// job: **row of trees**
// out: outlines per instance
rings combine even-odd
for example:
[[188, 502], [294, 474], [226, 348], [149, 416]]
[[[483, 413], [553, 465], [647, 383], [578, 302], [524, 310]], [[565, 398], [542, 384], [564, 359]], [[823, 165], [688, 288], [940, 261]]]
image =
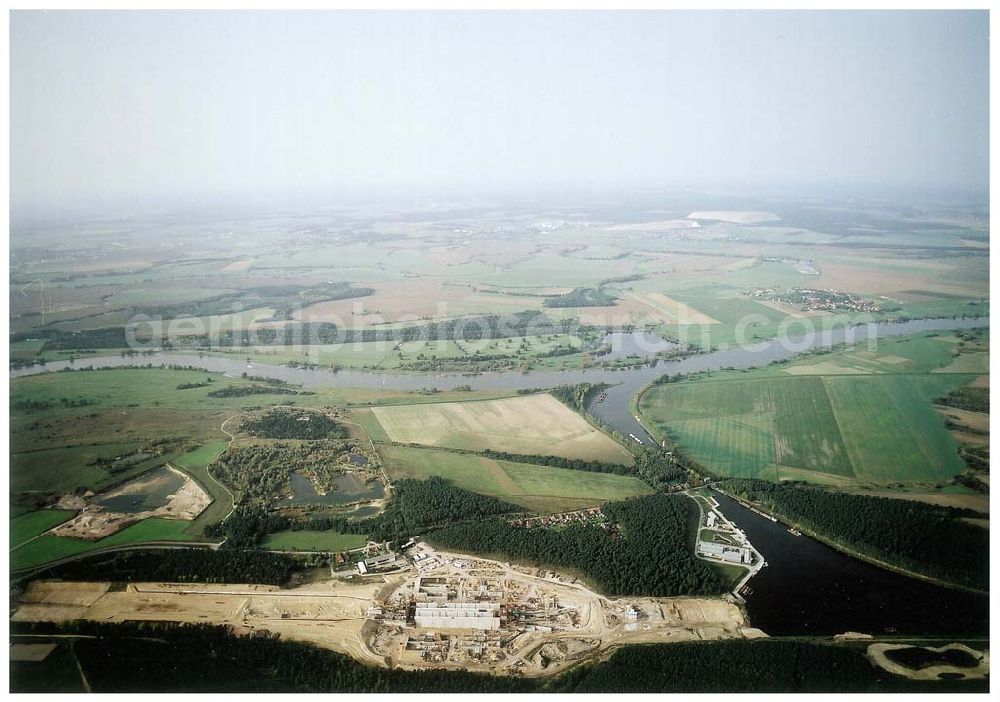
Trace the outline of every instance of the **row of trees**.
[[603, 508], [608, 523], [616, 525], [620, 531], [609, 530], [596, 525], [573, 524], [561, 529], [514, 527], [502, 519], [456, 524], [428, 533], [425, 538], [434, 545], [453, 550], [505, 557], [517, 561], [558, 568], [568, 568], [582, 574], [600, 590], [610, 595], [639, 595], [662, 596], [719, 594], [727, 589], [711, 567], [694, 556], [690, 548], [690, 529], [696, 522], [694, 502], [683, 496], [658, 493], [644, 497], [606, 504]]
[[252, 385], [247, 386], [241, 385], [234, 385], [207, 392], [207, 396], [215, 398], [226, 398], [241, 397], [257, 395], [312, 395], [316, 393], [308, 391], [299, 391], [288, 388], [271, 385], [266, 386]]
[[513, 454], [503, 451], [496, 451], [489, 449], [485, 449], [482, 454], [492, 459], [562, 468], [566, 469], [623, 475], [635, 475], [635, 469], [619, 464], [612, 464], [594, 460], [590, 461], [582, 459], [573, 459], [560, 456], [546, 455]]
[[985, 388], [964, 386], [957, 389], [945, 396], [936, 399], [937, 403], [943, 405], [969, 411], [989, 413], [989, 388]]
[[257, 583], [280, 585], [285, 584], [297, 567], [295, 561], [283, 555], [256, 550], [238, 550], [230, 547], [219, 550], [193, 549], [154, 549], [106, 554], [54, 567], [39, 575], [44, 577], [68, 580], [98, 581], [108, 579], [110, 574], [117, 582], [141, 582], [152, 581], [220, 583]]
[[770, 483], [765, 481], [730, 479], [722, 484], [726, 490], [750, 501], [759, 503], [782, 517], [863, 554], [912, 571], [959, 584], [986, 590], [989, 584], [989, 530], [959, 520], [964, 516], [978, 516], [976, 512], [935, 506], [913, 501], [833, 492], [818, 488]]

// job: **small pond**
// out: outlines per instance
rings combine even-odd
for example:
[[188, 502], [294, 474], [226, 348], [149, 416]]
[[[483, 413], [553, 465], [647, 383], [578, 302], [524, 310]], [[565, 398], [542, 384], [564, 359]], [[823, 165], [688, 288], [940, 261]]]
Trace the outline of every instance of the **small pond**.
[[309, 478], [298, 472], [293, 472], [290, 477], [294, 496], [276, 503], [278, 507], [313, 505], [321, 504], [338, 505], [361, 501], [380, 499], [385, 496], [384, 488], [380, 482], [376, 480], [366, 483], [351, 473], [339, 476], [334, 480], [335, 488], [324, 495], [318, 494]]
[[185, 478], [177, 473], [164, 466], [148, 472], [106, 493], [95, 496], [94, 502], [104, 507], [109, 511], [129, 514], [150, 511], [166, 505], [169, 497], [179, 490], [185, 482]]

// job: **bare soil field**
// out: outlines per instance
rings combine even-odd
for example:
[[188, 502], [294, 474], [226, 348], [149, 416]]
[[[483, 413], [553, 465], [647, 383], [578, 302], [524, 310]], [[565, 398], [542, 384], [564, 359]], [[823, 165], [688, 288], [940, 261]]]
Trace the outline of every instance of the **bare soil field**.
[[988, 433], [990, 430], [990, 415], [987, 413], [964, 410], [947, 406], [937, 405], [934, 408], [945, 417], [949, 417], [961, 424], [974, 430]]
[[[582, 660], [595, 657], [623, 644], [756, 637], [761, 633], [747, 627], [744, 615], [736, 605], [723, 599], [681, 597], [607, 599], [572, 579], [552, 572], [437, 551], [420, 544], [421, 568], [388, 575], [334, 577], [287, 589], [269, 586], [149, 582], [128, 584], [124, 589], [112, 588], [110, 583], [33, 581], [19, 598], [12, 622], [63, 622], [78, 619], [107, 622], [150, 621], [228, 625], [241, 634], [263, 631], [345, 653], [364, 663], [409, 669], [444, 668], [538, 677], [555, 674]], [[538, 616], [551, 625], [541, 627], [512, 617], [493, 630], [433, 627], [407, 618], [410, 598], [426, 602], [428, 587], [454, 590], [459, 601], [482, 602], [484, 591], [517, 609], [545, 609]]]
[[374, 407], [370, 409], [391, 440], [400, 443], [475, 450], [492, 449], [528, 454], [552, 455], [631, 464], [632, 455], [609, 437], [590, 425], [580, 416], [547, 393], [499, 400]]
[[244, 272], [250, 269], [254, 262], [253, 258], [234, 261], [224, 266], [220, 271], [224, 273], [233, 273]]
[[45, 660], [52, 651], [56, 648], [57, 644], [53, 643], [39, 643], [35, 644], [25, 643], [15, 643], [10, 645], [9, 650], [9, 657], [10, 661], [28, 662], [39, 662]]
[[449, 318], [462, 315], [511, 312], [541, 309], [542, 297], [522, 296], [478, 292], [470, 286], [445, 284], [427, 281], [408, 281], [399, 283], [386, 283], [374, 285], [376, 292], [371, 296], [316, 303], [294, 312], [293, 319], [307, 322], [331, 322], [350, 327], [367, 327], [399, 322]]
[[904, 292], [918, 289], [949, 294], [976, 297], [982, 295], [982, 287], [975, 283], [965, 284], [939, 280], [939, 276], [950, 268], [937, 262], [907, 261], [907, 268], [900, 268], [898, 260], [886, 259], [870, 259], [861, 264], [822, 263], [820, 276], [816, 277], [811, 287], [840, 290], [861, 294], [890, 294], [897, 299], [906, 300], [910, 297]]
[[605, 227], [608, 231], [635, 231], [658, 232], [671, 231], [675, 230], [697, 228], [698, 224], [692, 219], [674, 219], [670, 220], [657, 220], [653, 221], [621, 224], [616, 224]]
[[971, 509], [984, 514], [989, 514], [989, 496], [984, 494], [964, 494], [930, 493], [886, 492], [877, 493], [873, 492], [868, 494], [895, 499], [916, 501], [939, 506]]
[[[154, 508], [140, 511], [120, 512], [98, 503], [98, 500], [135, 497], [139, 499], [148, 492], [162, 488], [164, 475], [145, 474], [108, 492], [85, 497], [82, 511], [75, 517], [51, 530], [52, 535], [90, 540], [97, 540], [115, 533], [134, 523], [150, 517], [157, 517], [192, 521], [212, 503], [212, 497], [194, 480], [186, 474], [168, 466], [164, 469], [171, 475], [180, 477], [183, 482], [173, 493], [167, 496], [165, 504]], [[59, 502], [65, 506], [80, 503], [66, 496]]]
[[639, 294], [629, 293], [629, 297], [643, 304], [655, 312], [660, 314], [664, 322], [672, 324], [712, 325], [719, 324], [717, 320], [685, 304], [658, 292], [648, 292]]
[[688, 214], [688, 219], [695, 220], [703, 219], [708, 220], [728, 222], [738, 224], [755, 224], [767, 222], [780, 221], [780, 217], [774, 213], [759, 211], [696, 211]]
[[768, 300], [755, 298], [754, 302], [774, 310], [786, 316], [797, 318], [820, 317], [832, 315], [829, 311], [823, 310], [814, 310], [804, 311], [792, 305], [774, 300]]

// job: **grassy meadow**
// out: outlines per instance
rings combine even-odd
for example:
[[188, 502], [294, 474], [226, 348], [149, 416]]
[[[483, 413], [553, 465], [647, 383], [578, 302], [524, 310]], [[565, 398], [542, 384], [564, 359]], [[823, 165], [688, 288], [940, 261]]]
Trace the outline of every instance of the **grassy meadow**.
[[630, 476], [580, 471], [538, 465], [497, 460], [474, 454], [406, 446], [382, 445], [379, 449], [388, 476], [393, 480], [408, 478], [420, 480], [436, 476], [451, 480], [459, 487], [470, 491], [493, 496], [524, 506], [528, 510], [540, 512], [555, 512], [597, 505], [604, 502], [649, 493], [650, 489], [638, 479]]

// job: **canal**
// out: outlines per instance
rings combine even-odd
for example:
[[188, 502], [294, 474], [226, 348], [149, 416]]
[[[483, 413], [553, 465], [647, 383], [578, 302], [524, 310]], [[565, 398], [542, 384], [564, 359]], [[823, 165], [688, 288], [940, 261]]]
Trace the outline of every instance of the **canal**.
[[902, 634], [965, 636], [986, 635], [988, 631], [988, 597], [943, 587], [891, 572], [846, 555], [805, 535], [795, 537], [782, 522], [773, 522], [743, 507], [729, 497], [713, 491], [723, 513], [740, 527], [769, 564], [748, 582], [749, 594], [744, 594], [750, 624], [772, 635], [834, 635], [850, 631], [876, 635]]

